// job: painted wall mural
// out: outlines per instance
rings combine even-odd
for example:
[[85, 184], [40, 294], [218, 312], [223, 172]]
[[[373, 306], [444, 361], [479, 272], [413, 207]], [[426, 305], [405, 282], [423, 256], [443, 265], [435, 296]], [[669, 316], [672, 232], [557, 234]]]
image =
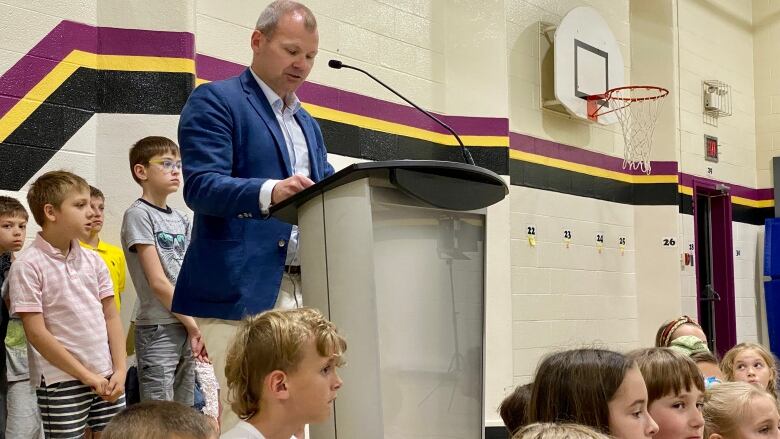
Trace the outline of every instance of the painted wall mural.
[[[0, 163], [8, 164], [0, 177], [0, 190], [18, 191], [95, 113], [154, 114], [177, 115], [194, 87], [200, 83], [226, 78], [240, 73], [246, 66], [195, 53], [195, 39], [191, 33], [91, 26], [66, 20], [61, 22], [0, 77]], [[501, 174], [510, 175], [512, 184], [633, 205], [679, 205], [682, 213], [690, 213], [690, 188], [684, 184], [691, 177], [678, 173], [677, 162], [654, 162], [653, 168], [661, 171], [648, 176], [623, 170], [617, 158], [509, 131], [508, 119], [438, 115], [460, 133], [478, 164]], [[371, 160], [416, 159], [461, 160], [455, 141], [445, 130], [409, 107], [318, 84], [307, 82], [298, 92], [309, 112], [319, 120], [330, 153]], [[734, 187], [735, 220], [759, 225], [772, 212], [772, 190]]]

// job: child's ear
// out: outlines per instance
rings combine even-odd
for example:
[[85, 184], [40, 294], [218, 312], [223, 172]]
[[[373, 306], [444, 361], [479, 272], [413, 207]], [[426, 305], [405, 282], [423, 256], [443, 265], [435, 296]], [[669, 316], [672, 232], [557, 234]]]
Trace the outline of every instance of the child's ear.
[[140, 164], [135, 164], [133, 167], [133, 172], [136, 177], [140, 180], [144, 180], [147, 178], [146, 173], [146, 168], [144, 165]]
[[714, 433], [707, 438], [704, 439], [723, 439], [723, 438], [720, 434]]
[[284, 400], [289, 398], [289, 393], [287, 376], [285, 372], [278, 370], [274, 370], [265, 379], [266, 390], [273, 398], [277, 399]]
[[54, 206], [51, 204], [45, 204], [43, 207], [43, 212], [47, 220], [53, 222], [57, 219], [56, 218], [54, 214]]

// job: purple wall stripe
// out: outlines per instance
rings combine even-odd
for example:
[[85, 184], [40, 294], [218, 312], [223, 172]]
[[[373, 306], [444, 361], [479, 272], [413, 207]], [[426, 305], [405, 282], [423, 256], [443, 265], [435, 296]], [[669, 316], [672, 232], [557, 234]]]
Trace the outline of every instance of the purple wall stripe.
[[[644, 175], [644, 173], [638, 170], [623, 169], [623, 159], [555, 142], [517, 133], [510, 133], [510, 148], [520, 151], [571, 162], [577, 164], [590, 166], [631, 175]], [[673, 175], [678, 173], [677, 162], [671, 161], [651, 161], [652, 175]]]
[[756, 194], [757, 192], [756, 199], [759, 200], [765, 200], [774, 199], [774, 189], [772, 188], [765, 188], [761, 189], [756, 189]]
[[[352, 114], [374, 118], [443, 134], [449, 134], [446, 130], [412, 107], [365, 96], [355, 93], [313, 83], [307, 82], [299, 90], [299, 97], [304, 101]], [[508, 118], [453, 116], [432, 113], [451, 127], [460, 135], [485, 136], [508, 136]]]
[[245, 70], [247, 66], [201, 54], [196, 54], [195, 58], [196, 62], [196, 66], [197, 78], [212, 81], [220, 80], [239, 75]]
[[0, 100], [0, 117], [6, 114], [11, 107], [37, 84], [61, 61], [73, 50], [80, 50], [91, 53], [115, 55], [194, 58], [194, 35], [186, 32], [173, 32], [103, 27], [97, 27], [69, 21], [62, 21], [13, 66], [0, 77], [0, 96], [15, 98]]
[[724, 184], [729, 186], [731, 195], [757, 201], [768, 200], [774, 199], [774, 189], [770, 188], [760, 189], [756, 189], [730, 183], [688, 174], [680, 173], [680, 184], [692, 188], [694, 179], [705, 182], [713, 187], [718, 184]]
[[[356, 115], [369, 117], [444, 134], [449, 133], [437, 124], [415, 109], [408, 106], [381, 100], [327, 86], [306, 81], [297, 92], [299, 98], [304, 102]], [[485, 136], [508, 136], [508, 119], [504, 118], [449, 116], [433, 113], [453, 128], [460, 135]], [[214, 58], [206, 55], [198, 54], [196, 58], [198, 78], [211, 81], [225, 79], [240, 74], [246, 67], [239, 64]]]

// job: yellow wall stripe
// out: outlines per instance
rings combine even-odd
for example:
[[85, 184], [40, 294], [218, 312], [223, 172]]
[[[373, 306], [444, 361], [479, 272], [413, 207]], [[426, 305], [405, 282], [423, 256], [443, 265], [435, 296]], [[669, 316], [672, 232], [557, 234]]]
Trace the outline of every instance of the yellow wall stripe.
[[744, 205], [750, 207], [756, 208], [760, 208], [773, 207], [774, 205], [774, 200], [753, 200], [737, 196], [731, 196], [732, 203]]
[[141, 56], [101, 55], [74, 50], [60, 62], [36, 85], [0, 119], [0, 142], [3, 141], [79, 68], [83, 67], [102, 70], [166, 72], [195, 73], [195, 60], [184, 58], [172, 58]]
[[623, 182], [637, 184], [678, 183], [678, 175], [634, 175], [576, 163], [554, 158], [547, 157], [526, 152], [510, 149], [510, 158], [514, 159], [556, 168]]
[[[309, 103], [302, 103], [307, 111], [315, 117], [336, 122], [343, 123], [382, 132], [410, 137], [448, 146], [458, 146], [457, 142], [452, 135], [439, 133], [410, 126], [345, 112]], [[462, 135], [461, 140], [468, 146], [509, 147], [509, 136], [476, 136]]]

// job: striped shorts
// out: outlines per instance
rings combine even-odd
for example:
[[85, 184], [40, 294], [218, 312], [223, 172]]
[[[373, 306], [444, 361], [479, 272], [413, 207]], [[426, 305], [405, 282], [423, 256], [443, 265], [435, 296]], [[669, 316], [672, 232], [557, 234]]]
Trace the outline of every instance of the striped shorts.
[[106, 402], [80, 381], [75, 380], [56, 383], [48, 386], [43, 383], [41, 387], [36, 389], [38, 405], [40, 409], [46, 438], [83, 438], [85, 427], [89, 426], [94, 432], [101, 432], [113, 417], [125, 407], [125, 398], [123, 394], [117, 401], [112, 403]]

